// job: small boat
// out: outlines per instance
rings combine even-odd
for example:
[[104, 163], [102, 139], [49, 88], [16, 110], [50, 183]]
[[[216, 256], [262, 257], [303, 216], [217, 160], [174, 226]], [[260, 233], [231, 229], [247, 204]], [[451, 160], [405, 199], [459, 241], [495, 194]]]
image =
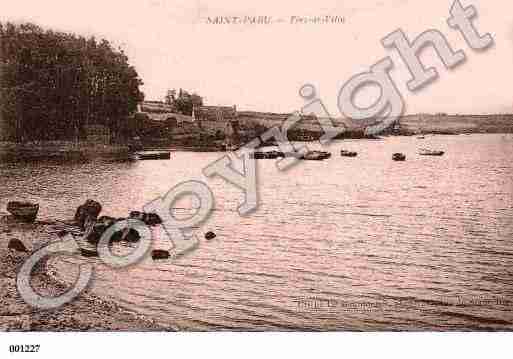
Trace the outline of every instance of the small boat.
[[33, 223], [36, 219], [39, 208], [39, 204], [36, 204], [28, 202], [21, 202], [13, 201], [8, 203], [7, 207], [7, 211], [11, 213], [15, 218], [23, 222], [29, 223]]
[[257, 159], [275, 159], [281, 157], [285, 157], [285, 155], [283, 152], [272, 150], [274, 151], [260, 152], [254, 152], [252, 156], [252, 158]]
[[323, 151], [318, 151], [314, 150], [316, 151], [310, 151], [305, 154], [301, 157], [301, 159], [306, 160], [322, 160], [327, 159], [331, 157], [331, 153]]
[[417, 139], [425, 139], [425, 136], [418, 136]]
[[135, 152], [135, 157], [139, 160], [169, 160], [171, 156], [170, 151], [137, 151], [139, 152]]
[[445, 152], [443, 151], [438, 151], [426, 149], [422, 149], [419, 151], [419, 155], [428, 156], [443, 156]]
[[393, 160], [396, 161], [404, 161], [406, 160], [406, 156], [404, 154], [400, 153], [394, 153], [392, 157]]
[[357, 156], [357, 152], [344, 150], [341, 150], [341, 156], [346, 157], [355, 157]]

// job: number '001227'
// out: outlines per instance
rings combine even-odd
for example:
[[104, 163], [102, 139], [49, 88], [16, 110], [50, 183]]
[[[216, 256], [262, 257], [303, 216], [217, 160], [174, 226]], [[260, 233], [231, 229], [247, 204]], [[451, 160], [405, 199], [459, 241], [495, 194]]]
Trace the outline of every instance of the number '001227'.
[[9, 352], [14, 353], [21, 353], [25, 352], [30, 353], [30, 352], [34, 353], [39, 352], [40, 346], [41, 345], [10, 345], [9, 348]]

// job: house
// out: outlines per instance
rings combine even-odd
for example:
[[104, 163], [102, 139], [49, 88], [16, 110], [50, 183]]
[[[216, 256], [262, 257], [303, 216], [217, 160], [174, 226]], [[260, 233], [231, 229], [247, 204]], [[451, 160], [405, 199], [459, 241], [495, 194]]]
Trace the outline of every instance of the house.
[[193, 121], [197, 124], [200, 129], [215, 136], [218, 136], [222, 134], [225, 136], [238, 136], [238, 116], [236, 106], [194, 106], [192, 115]]
[[220, 121], [237, 120], [237, 112], [235, 104], [233, 107], [227, 106], [194, 106], [192, 114], [193, 120], [210, 121]]

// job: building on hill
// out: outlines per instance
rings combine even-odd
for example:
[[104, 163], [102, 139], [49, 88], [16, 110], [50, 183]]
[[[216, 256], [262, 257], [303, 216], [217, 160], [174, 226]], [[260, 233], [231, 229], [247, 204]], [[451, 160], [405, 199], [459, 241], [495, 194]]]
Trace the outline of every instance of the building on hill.
[[220, 121], [237, 120], [237, 110], [235, 105], [233, 106], [194, 106], [193, 109], [192, 116], [194, 120]]
[[193, 122], [197, 123], [200, 128], [208, 132], [215, 133], [219, 131], [226, 133], [232, 131], [233, 127], [238, 128], [238, 119], [236, 106], [193, 106], [192, 118]]

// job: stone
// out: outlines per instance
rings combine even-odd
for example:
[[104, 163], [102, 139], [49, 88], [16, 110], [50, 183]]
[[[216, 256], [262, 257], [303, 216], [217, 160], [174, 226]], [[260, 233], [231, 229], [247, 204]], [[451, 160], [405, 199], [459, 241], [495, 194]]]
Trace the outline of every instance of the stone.
[[89, 224], [97, 219], [102, 209], [102, 207], [100, 203], [93, 200], [88, 199], [84, 204], [78, 207], [74, 217], [74, 219], [77, 224], [81, 229], [85, 230]]
[[129, 213], [129, 218], [136, 219], [142, 221], [143, 221], [143, 213], [139, 211], [133, 211]]
[[163, 223], [162, 220], [159, 215], [158, 215], [154, 213], [148, 213], [146, 217], [144, 222], [148, 225], [151, 226], [161, 224]]
[[86, 240], [90, 243], [96, 245], [99, 241], [104, 232], [107, 230], [108, 226], [105, 225], [100, 223], [98, 225], [98, 223], [94, 225], [92, 229], [87, 236]]
[[132, 228], [126, 228], [120, 231], [116, 231], [112, 236], [111, 241], [114, 242], [124, 241], [129, 242], [138, 242], [141, 238], [137, 230], [136, 230]]
[[156, 249], [158, 250], [153, 250], [151, 254], [153, 260], [159, 260], [166, 259], [170, 258], [170, 254], [168, 251], [164, 250]]
[[18, 239], [14, 238], [9, 241], [8, 246], [9, 249], [14, 250], [20, 252], [24, 252], [28, 253], [28, 251], [24, 244]]
[[147, 225], [150, 226], [159, 225], [157, 224], [162, 224], [162, 219], [155, 213], [146, 213], [138, 211], [134, 211], [130, 212], [129, 218], [136, 219], [141, 221]]
[[215, 237], [216, 239], [216, 234], [214, 232], [210, 231], [205, 234], [205, 239], [210, 240], [214, 239]]
[[20, 222], [27, 223], [34, 223], [39, 209], [39, 204], [35, 203], [27, 202], [12, 201], [7, 203], [7, 211], [12, 214], [15, 220]]

